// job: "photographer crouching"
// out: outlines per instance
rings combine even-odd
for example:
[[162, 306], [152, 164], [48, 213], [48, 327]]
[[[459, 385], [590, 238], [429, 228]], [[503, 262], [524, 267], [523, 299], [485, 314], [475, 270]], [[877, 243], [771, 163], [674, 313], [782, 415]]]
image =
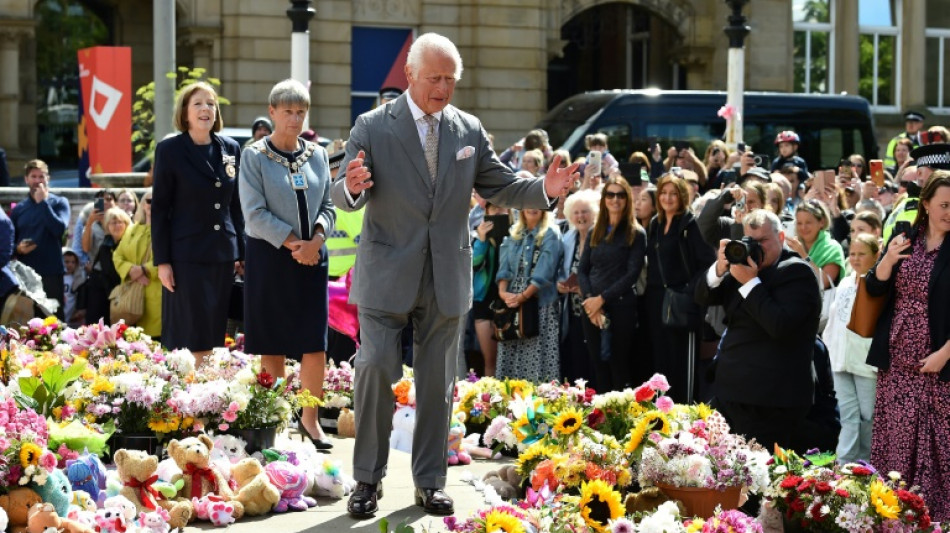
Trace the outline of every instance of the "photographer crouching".
[[814, 345], [822, 303], [817, 278], [807, 263], [785, 247], [785, 235], [779, 218], [769, 210], [757, 209], [742, 218], [744, 237], [740, 240], [721, 239], [716, 260], [696, 288], [696, 300], [703, 305], [724, 305], [728, 327], [721, 341], [715, 372], [715, 396], [713, 404], [725, 417], [734, 432], [755, 439], [769, 451], [776, 444], [790, 448], [793, 435], [804, 420], [813, 402], [814, 388], [812, 365]]

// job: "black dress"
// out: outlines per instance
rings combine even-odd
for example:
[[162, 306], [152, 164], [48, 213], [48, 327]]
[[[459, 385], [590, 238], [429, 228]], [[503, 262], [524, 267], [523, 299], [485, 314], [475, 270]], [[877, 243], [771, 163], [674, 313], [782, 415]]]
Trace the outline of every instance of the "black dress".
[[121, 281], [113, 261], [113, 254], [118, 243], [114, 241], [112, 235], [106, 235], [103, 240], [94, 259], [93, 268], [84, 286], [86, 301], [86, 324], [97, 324], [101, 318], [107, 324], [111, 323], [110, 314], [109, 294]]
[[[247, 353], [266, 355], [283, 355], [298, 360], [302, 359], [302, 354], [325, 351], [327, 346], [328, 296], [328, 251], [325, 244], [320, 253], [321, 262], [314, 266], [303, 266], [293, 258], [290, 250], [283, 246], [276, 248], [265, 240], [248, 237], [246, 247], [245, 280], [245, 346]], [[301, 240], [310, 240], [312, 235], [303, 191], [296, 191], [303, 234]], [[300, 155], [300, 151], [290, 154], [276, 149], [268, 142], [268, 148], [290, 160], [294, 160]], [[254, 311], [265, 308], [266, 312]]]

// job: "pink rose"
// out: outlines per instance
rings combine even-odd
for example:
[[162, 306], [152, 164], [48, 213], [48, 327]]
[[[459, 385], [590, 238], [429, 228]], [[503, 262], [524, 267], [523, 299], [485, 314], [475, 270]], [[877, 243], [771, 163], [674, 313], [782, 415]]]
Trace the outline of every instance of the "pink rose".
[[40, 458], [39, 463], [41, 467], [50, 472], [52, 472], [56, 468], [57, 464], [57, 460], [54, 454], [47, 450], [43, 452]]
[[226, 431], [228, 430], [230, 426], [228, 424], [224, 423], [220, 424], [218, 426], [219, 431]]
[[667, 392], [670, 387], [666, 377], [662, 374], [656, 373], [650, 379], [647, 383], [650, 387], [656, 390], [663, 392]]
[[661, 412], [665, 413], [669, 413], [675, 403], [667, 396], [661, 396], [656, 402], [657, 407]]

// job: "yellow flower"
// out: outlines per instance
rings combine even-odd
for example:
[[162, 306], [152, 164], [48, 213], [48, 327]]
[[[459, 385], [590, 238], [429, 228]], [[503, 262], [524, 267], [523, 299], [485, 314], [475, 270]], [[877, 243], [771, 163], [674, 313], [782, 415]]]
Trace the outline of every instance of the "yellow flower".
[[91, 382], [95, 380], [96, 376], [95, 370], [91, 367], [87, 366], [81, 375], [82, 379], [87, 382]]
[[630, 468], [623, 468], [618, 472], [617, 477], [617, 486], [624, 487], [629, 486], [632, 482], [632, 476]]
[[695, 405], [695, 413], [698, 418], [705, 421], [712, 412], [712, 408], [708, 405], [704, 403], [700, 403]]
[[506, 380], [507, 389], [511, 397], [519, 396], [523, 398], [532, 393], [533, 391], [533, 385], [529, 382], [525, 380]]
[[894, 492], [880, 480], [873, 480], [870, 486], [870, 499], [878, 514], [882, 517], [888, 519], [896, 519], [900, 513], [900, 506], [898, 498]]
[[141, 353], [135, 352], [137, 353], [133, 353], [129, 358], [129, 361], [134, 363], [144, 361], [145, 359], [145, 355]]
[[642, 444], [649, 428], [649, 420], [646, 418], [642, 418], [638, 422], [630, 431], [629, 438], [623, 452], [629, 455], [635, 452]]
[[486, 532], [492, 532], [500, 531], [506, 533], [525, 533], [525, 529], [523, 524], [518, 518], [507, 512], [500, 510], [490, 510], [484, 517]]
[[95, 395], [106, 393], [113, 393], [115, 390], [115, 385], [108, 379], [102, 376], [96, 376], [91, 388], [92, 393]]
[[575, 433], [583, 425], [583, 415], [578, 409], [570, 409], [557, 417], [554, 426], [554, 430], [558, 435], [565, 436]]
[[44, 450], [39, 446], [30, 442], [22, 443], [19, 455], [21, 466], [25, 468], [31, 465], [37, 466]]
[[34, 376], [39, 377], [49, 368], [60, 365], [60, 360], [57, 356], [49, 355], [40, 358], [35, 361], [32, 372]]
[[580, 509], [581, 515], [588, 527], [597, 532], [603, 532], [609, 530], [607, 525], [610, 520], [615, 520], [623, 516], [624, 512], [620, 492], [613, 490], [611, 485], [602, 480], [595, 480], [583, 483], [581, 490]]
[[44, 318], [43, 325], [45, 326], [49, 326], [58, 324], [58, 319], [54, 316], [50, 316], [45, 319]]
[[628, 416], [632, 419], [638, 418], [642, 414], [647, 410], [641, 404], [637, 402], [634, 402], [629, 405], [628, 410]]
[[56, 407], [52, 409], [52, 414], [54, 418], [55, 419], [61, 419], [62, 411], [62, 407]]
[[526, 467], [533, 467], [533, 462], [546, 459], [554, 455], [556, 451], [554, 448], [544, 445], [542, 440], [531, 445], [524, 451], [520, 453], [516, 462], [516, 471], [523, 476], [529, 475], [530, 471], [526, 471]]
[[[705, 523], [703, 519], [699, 518], [694, 518], [686, 527], [687, 533], [697, 533], [701, 532]], [[730, 527], [730, 531], [732, 530]]]

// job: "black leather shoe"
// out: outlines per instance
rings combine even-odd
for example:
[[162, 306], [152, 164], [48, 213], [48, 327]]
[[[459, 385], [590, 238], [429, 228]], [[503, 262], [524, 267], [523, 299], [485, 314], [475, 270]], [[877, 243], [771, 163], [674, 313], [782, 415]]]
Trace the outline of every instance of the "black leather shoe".
[[377, 500], [382, 498], [383, 494], [382, 483], [374, 484], [358, 482], [357, 486], [347, 502], [347, 509], [350, 515], [355, 518], [371, 518], [378, 510]]
[[448, 496], [443, 489], [421, 488], [416, 488], [415, 497], [416, 505], [423, 507], [426, 513], [438, 515], [450, 515], [454, 513], [454, 503], [451, 497]]

